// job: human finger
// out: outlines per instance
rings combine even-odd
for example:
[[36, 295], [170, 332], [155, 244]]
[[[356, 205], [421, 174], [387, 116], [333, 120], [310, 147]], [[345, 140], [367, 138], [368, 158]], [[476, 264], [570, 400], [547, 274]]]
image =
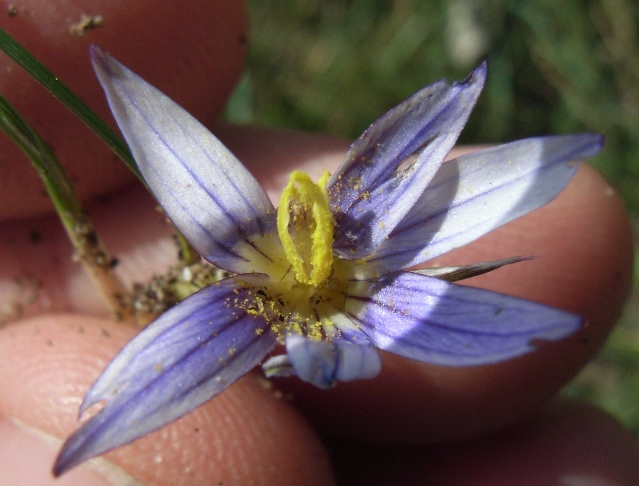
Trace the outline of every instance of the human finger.
[[[134, 478], [142, 484], [172, 485], [209, 484], [332, 484], [332, 478], [328, 457], [316, 435], [297, 411], [263, 378], [249, 374], [216, 398], [174, 423], [79, 469], [86, 475], [92, 471], [118, 482]], [[0, 370], [0, 415], [8, 418], [18, 431], [0, 427], [4, 442], [19, 443], [16, 434], [21, 434], [23, 443], [28, 434], [51, 452], [40, 455], [42, 462], [30, 462], [29, 467], [41, 477], [49, 477], [55, 455], [66, 437], [79, 426], [77, 419], [78, 407], [89, 386], [116, 352], [135, 334], [135, 328], [107, 320], [67, 314], [40, 316], [0, 328], [0, 352], [5, 363]], [[8, 473], [25, 466], [18, 460], [20, 449], [3, 450], [4, 457], [0, 462]]]
[[531, 413], [552, 396], [594, 356], [617, 319], [629, 291], [632, 265], [632, 237], [623, 205], [609, 184], [595, 171], [584, 164], [568, 187], [549, 205], [515, 221], [466, 246], [439, 257], [432, 265], [457, 265], [521, 255], [535, 255], [540, 258], [507, 267], [464, 283], [536, 301], [583, 315], [588, 320], [583, 329], [570, 338], [554, 343], [541, 343], [538, 350], [526, 356], [494, 365], [473, 367], [447, 367], [418, 363], [386, 354], [380, 376], [373, 380], [341, 384], [330, 392], [323, 392], [294, 380], [283, 380], [277, 384], [294, 393], [296, 402], [325, 434], [380, 441], [409, 442], [452, 440], [493, 430]]
[[336, 474], [340, 484], [364, 484], [375, 486], [402, 484], [444, 484], [452, 486], [489, 486], [501, 484], [534, 485], [603, 484], [630, 485], [639, 483], [639, 447], [634, 439], [614, 418], [590, 405], [563, 401], [552, 404], [530, 419], [492, 435], [455, 444], [390, 448], [347, 444], [339, 445], [334, 453]]
[[[73, 251], [58, 219], [52, 215], [0, 222], [0, 261], [4, 261], [0, 273], [0, 323], [41, 313], [67, 311], [106, 316], [106, 310], [98, 293], [78, 262], [72, 258]], [[164, 215], [157, 210], [157, 202], [141, 185], [134, 183], [122, 190], [113, 192], [88, 206], [87, 210], [107, 248], [119, 260], [114, 270], [128, 288], [134, 283], [146, 283], [153, 276], [166, 271], [169, 266], [177, 264], [177, 248], [171, 236], [172, 231]], [[237, 153], [239, 158], [247, 161], [275, 203], [290, 171], [295, 167], [302, 167], [317, 175], [325, 168], [336, 168], [349, 144], [341, 140], [329, 136], [242, 127], [217, 127], [213, 130]]]
[[[343, 384], [329, 392], [320, 392], [290, 379], [278, 384], [294, 391], [297, 403], [325, 434], [393, 441], [417, 441], [451, 439], [496, 428], [532, 412], [592, 357], [615, 321], [628, 288], [632, 254], [630, 234], [622, 206], [612, 190], [595, 172], [584, 166], [563, 194], [548, 206], [438, 260], [439, 264], [463, 264], [515, 255], [540, 255], [539, 259], [518, 264], [472, 280], [467, 283], [539, 301], [585, 315], [590, 320], [582, 332], [572, 338], [546, 345], [529, 356], [487, 367], [447, 368], [420, 364], [387, 355], [381, 375], [376, 380]], [[261, 179], [274, 198], [291, 166], [300, 167], [318, 175], [323, 168], [334, 168], [343, 156], [344, 143], [329, 138], [251, 129], [229, 129], [223, 136], [231, 148]], [[119, 271], [139, 278], [165, 266], [176, 255], [160, 216], [154, 213], [153, 202], [133, 191], [112, 200], [98, 219], [109, 226], [105, 236], [111, 237], [121, 261]], [[48, 289], [62, 289], [56, 301], [74, 305], [89, 302], [86, 290], [89, 286], [78, 273], [69, 278], [53, 269], [37, 294], [45, 297]], [[35, 258], [24, 251], [20, 266], [26, 265]], [[57, 253], [57, 259], [49, 254], [46, 261], [59, 262], [64, 253]], [[8, 245], [7, 255], [17, 253], [16, 247]], [[59, 282], [77, 282], [66, 288]]]
[[[247, 20], [246, 8], [242, 0], [224, 1], [197, 0], [184, 4], [139, 0], [124, 2], [96, 0], [50, 1], [44, 0], [26, 0], [22, 2], [2, 2], [3, 11], [12, 13], [0, 16], [0, 26], [20, 42], [104, 119], [114, 126], [102, 91], [93, 73], [89, 59], [88, 48], [93, 42], [134, 67], [139, 73], [168, 94], [203, 122], [210, 122], [221, 110], [241, 71], [246, 48]], [[0, 57], [0, 91], [39, 132], [55, 151], [82, 199], [105, 194], [132, 180], [132, 175], [104, 144], [65, 108], [3, 53]], [[52, 209], [41, 183], [28, 161], [7, 136], [0, 138], [0, 176], [5, 184], [0, 196], [0, 220], [36, 215]]]

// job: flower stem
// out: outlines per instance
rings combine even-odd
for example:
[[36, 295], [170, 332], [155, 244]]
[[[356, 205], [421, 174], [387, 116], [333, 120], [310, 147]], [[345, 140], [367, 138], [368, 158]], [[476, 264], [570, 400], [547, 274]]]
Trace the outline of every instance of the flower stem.
[[39, 135], [17, 112], [4, 97], [0, 94], [0, 126], [28, 157], [41, 178], [75, 250], [75, 257], [81, 262], [99, 290], [111, 314], [118, 319], [128, 318], [130, 313], [126, 302], [123, 285], [112, 270], [115, 260], [109, 256], [100, 240], [90, 219], [84, 210], [68, 179], [64, 170], [50, 148]]

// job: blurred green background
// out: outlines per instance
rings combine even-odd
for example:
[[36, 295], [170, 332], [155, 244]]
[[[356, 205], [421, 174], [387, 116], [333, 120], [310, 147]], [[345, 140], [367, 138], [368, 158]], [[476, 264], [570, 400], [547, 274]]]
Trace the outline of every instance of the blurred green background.
[[[230, 121], [325, 132], [353, 139], [380, 115], [418, 89], [445, 76], [449, 81], [462, 79], [483, 59], [490, 61], [487, 85], [460, 141], [464, 143], [492, 143], [545, 134], [594, 131], [606, 134], [605, 150], [591, 161], [621, 193], [637, 231], [639, 208], [639, 3], [634, 0], [421, 0], [288, 0], [248, 0], [252, 20], [248, 68], [225, 113]], [[639, 284], [636, 288], [621, 322], [598, 359], [587, 367], [564, 391], [567, 395], [589, 399], [613, 413], [636, 434], [639, 429]]]

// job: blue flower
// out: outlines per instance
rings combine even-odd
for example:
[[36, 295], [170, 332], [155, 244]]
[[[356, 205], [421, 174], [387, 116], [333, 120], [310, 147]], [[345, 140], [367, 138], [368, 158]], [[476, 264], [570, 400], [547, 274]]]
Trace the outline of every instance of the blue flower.
[[450, 85], [442, 80], [421, 90], [376, 121], [350, 148], [340, 168], [331, 176], [326, 172], [316, 184], [305, 173], [294, 171], [276, 210], [260, 185], [233, 155], [210, 132], [175, 103], [99, 49], [92, 48], [93, 63], [117, 121], [149, 187], [172, 221], [203, 258], [233, 275], [204, 288], [162, 315], [122, 349], [86, 394], [80, 413], [104, 399], [105, 407], [67, 440], [54, 467], [56, 475], [91, 457], [130, 442], [173, 421], [217, 395], [265, 359], [281, 343], [287, 353], [267, 359], [262, 365], [267, 376], [295, 375], [324, 389], [336, 382], [375, 377], [382, 367], [376, 348], [418, 361], [453, 366], [478, 365], [502, 361], [531, 351], [538, 340], [559, 340], [580, 328], [583, 318], [530, 301], [451, 283], [523, 259], [513, 258], [459, 267], [414, 270], [418, 264], [467, 243], [508, 222], [548, 203], [565, 187], [577, 169], [571, 160], [592, 156], [602, 147], [602, 136], [591, 134], [531, 138], [465, 155], [444, 164], [484, 85], [486, 66], [482, 64], [464, 81]]

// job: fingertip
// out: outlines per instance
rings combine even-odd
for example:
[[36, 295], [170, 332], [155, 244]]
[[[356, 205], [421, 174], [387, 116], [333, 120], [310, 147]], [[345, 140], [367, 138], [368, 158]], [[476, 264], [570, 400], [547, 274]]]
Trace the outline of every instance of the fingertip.
[[[108, 123], [115, 127], [100, 87], [92, 71], [88, 56], [89, 44], [97, 44], [173, 98], [201, 121], [208, 123], [221, 111], [242, 70], [247, 45], [246, 40], [248, 25], [246, 6], [240, 0], [226, 1], [198, 0], [184, 4], [143, 0], [132, 2], [110, 2], [102, 0], [47, 1], [29, 0], [16, 4], [16, 15], [0, 17], [0, 25], [31, 52]], [[4, 74], [0, 80], [0, 90], [52, 147], [72, 180], [76, 190], [83, 199], [103, 194], [120, 187], [134, 177], [100, 140], [8, 57], [0, 53], [0, 67]], [[0, 219], [20, 218], [50, 211], [52, 207], [35, 172], [18, 148], [7, 138], [1, 138], [0, 149], [5, 161], [20, 161], [15, 163], [0, 165], [0, 173], [7, 189], [0, 194]], [[94, 26], [74, 31], [83, 21]], [[97, 25], [85, 19], [101, 19]]]
[[[332, 475], [327, 455], [311, 428], [268, 383], [250, 374], [214, 399], [177, 421], [129, 445], [115, 450], [103, 457], [144, 484], [215, 484], [219, 482], [245, 484], [262, 481], [273, 484], [331, 484]], [[78, 427], [77, 414], [79, 405], [89, 386], [111, 358], [135, 333], [135, 328], [103, 319], [66, 315], [45, 315], [6, 326], [0, 332], [0, 354], [4, 359], [0, 374], [0, 415], [9, 416], [55, 437], [64, 438]]]
[[[389, 443], [407, 443], [456, 440], [497, 429], [533, 413], [556, 393], [597, 353], [619, 316], [630, 287], [633, 256], [632, 237], [626, 213], [616, 193], [600, 175], [587, 165], [583, 165], [567, 188], [550, 204], [430, 263], [434, 265], [458, 265], [519, 255], [539, 255], [537, 259], [523, 262], [468, 280], [463, 283], [536, 301], [582, 315], [587, 320], [583, 328], [572, 336], [557, 342], [543, 342], [530, 354], [495, 365], [474, 367], [444, 367], [414, 362], [384, 353], [382, 371], [378, 378], [366, 382], [342, 384], [319, 397], [317, 391], [293, 381], [282, 381], [280, 386], [293, 391], [298, 404], [325, 435]], [[340, 409], [338, 417], [328, 411]]]
[[[40, 431], [26, 427], [22, 424], [0, 417], [0, 476], [3, 484], [12, 485], [67, 486], [81, 486], [89, 484], [93, 486], [107, 486], [112, 483], [101, 474], [86, 467], [76, 469], [62, 478], [54, 478], [49, 469], [55, 458], [56, 448], [60, 446], [55, 438], [47, 436]], [[23, 467], [28, 463], [30, 467]]]
[[464, 443], [439, 446], [387, 449], [383, 448], [359, 449], [351, 447], [336, 455], [339, 459], [336, 464], [337, 477], [341, 484], [368, 484], [377, 486], [396, 484], [433, 484], [486, 486], [511, 484], [524, 485], [575, 485], [579, 484], [624, 485], [639, 484], [639, 446], [627, 431], [614, 419], [605, 413], [589, 405], [566, 402], [560, 402], [552, 405], [531, 419], [487, 437], [481, 437]]
[[585, 329], [592, 344], [592, 353], [597, 350], [619, 317], [631, 287], [634, 249], [632, 231], [627, 213], [619, 196], [609, 183], [592, 167], [582, 163], [573, 180], [557, 198], [546, 206], [487, 235], [475, 243], [446, 255], [446, 260], [457, 258], [469, 259], [489, 257], [496, 254], [535, 254], [539, 258], [469, 280], [469, 284], [528, 298], [583, 315], [589, 321]]

